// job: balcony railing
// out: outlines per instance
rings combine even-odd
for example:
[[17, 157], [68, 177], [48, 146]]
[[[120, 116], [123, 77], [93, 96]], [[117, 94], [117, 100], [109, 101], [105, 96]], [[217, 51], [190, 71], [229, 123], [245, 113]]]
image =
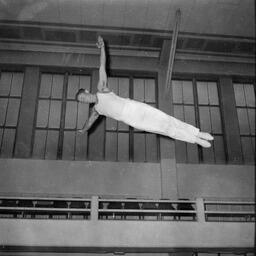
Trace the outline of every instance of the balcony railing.
[[96, 196], [89, 198], [53, 198], [31, 197], [8, 197], [0, 196], [0, 218], [21, 219], [38, 219], [67, 220], [89, 220], [110, 221], [115, 220], [130, 221], [134, 220], [141, 221], [174, 221], [227, 222], [255, 222], [255, 202], [251, 201], [247, 202], [229, 201], [207, 201], [200, 198], [194, 201], [188, 200], [153, 200], [131, 199], [102, 199]]

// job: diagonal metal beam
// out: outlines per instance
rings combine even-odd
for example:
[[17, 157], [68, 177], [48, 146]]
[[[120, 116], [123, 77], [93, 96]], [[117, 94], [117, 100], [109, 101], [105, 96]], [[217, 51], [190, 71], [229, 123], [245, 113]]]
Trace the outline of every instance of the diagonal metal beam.
[[175, 55], [177, 42], [178, 34], [181, 18], [181, 12], [179, 9], [176, 11], [175, 18], [175, 23], [173, 31], [171, 46], [170, 50], [168, 66], [167, 70], [166, 83], [165, 88], [169, 89], [170, 87], [172, 75], [173, 66], [174, 62]]

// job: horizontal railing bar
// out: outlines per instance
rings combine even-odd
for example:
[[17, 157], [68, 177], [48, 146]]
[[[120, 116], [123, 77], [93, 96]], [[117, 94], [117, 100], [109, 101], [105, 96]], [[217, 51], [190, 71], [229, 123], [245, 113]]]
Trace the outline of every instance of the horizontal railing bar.
[[38, 208], [30, 207], [0, 207], [0, 210], [5, 210], [22, 211], [46, 211], [48, 212], [52, 211], [59, 212], [90, 212], [91, 210], [92, 209], [76, 208], [45, 208], [41, 207], [43, 208], [36, 207]]
[[14, 197], [2, 196], [1, 195], [0, 200], [30, 200], [34, 201], [38, 200], [51, 201], [90, 201], [91, 203], [91, 199], [75, 198], [50, 198], [34, 197]]
[[180, 200], [179, 201], [163, 200], [157, 200], [145, 199], [139, 200], [141, 199], [100, 199], [97, 201], [102, 202], [138, 202], [138, 203], [142, 202], [146, 202], [161, 203], [175, 203], [175, 204], [179, 203], [196, 204], [196, 201], [188, 201], [182, 200], [184, 201]]
[[183, 210], [185, 211], [179, 210], [154, 210], [146, 209], [148, 210], [143, 209], [145, 210], [140, 209], [136, 210], [130, 209], [100, 209], [97, 211], [102, 212], [116, 212], [127, 213], [125, 212], [131, 213], [129, 212], [136, 213], [150, 213], [148, 212], [153, 213], [196, 213], [196, 211], [186, 210], [188, 211]]
[[247, 204], [245, 205], [250, 204], [256, 204], [256, 202], [251, 201], [249, 202], [250, 201], [239, 202], [235, 201], [237, 202], [233, 201], [204, 201], [204, 204], [239, 204], [237, 205], [243, 204]]
[[251, 211], [205, 211], [205, 214], [244, 214], [242, 215], [251, 214], [255, 214], [255, 212]]

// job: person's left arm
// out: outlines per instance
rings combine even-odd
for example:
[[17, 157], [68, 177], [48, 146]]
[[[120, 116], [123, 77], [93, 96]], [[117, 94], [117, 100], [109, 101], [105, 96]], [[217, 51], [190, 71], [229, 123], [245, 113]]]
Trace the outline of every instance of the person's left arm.
[[85, 123], [82, 129], [78, 130], [78, 132], [83, 133], [86, 131], [88, 131], [93, 124], [97, 119], [99, 117], [99, 113], [94, 109], [96, 108], [93, 108], [90, 116], [86, 122]]

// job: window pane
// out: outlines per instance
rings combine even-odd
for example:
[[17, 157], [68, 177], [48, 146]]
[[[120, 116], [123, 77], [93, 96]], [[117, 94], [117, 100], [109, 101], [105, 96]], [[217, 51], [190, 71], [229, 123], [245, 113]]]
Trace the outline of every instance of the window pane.
[[1, 153], [1, 157], [12, 157], [13, 153], [14, 142], [16, 130], [14, 129], [9, 129], [5, 128], [4, 131], [2, 142]]
[[37, 127], [42, 127], [46, 128], [48, 124], [49, 109], [50, 101], [48, 100], [39, 100], [38, 106], [37, 121]]
[[52, 98], [56, 98], [60, 99], [62, 98], [63, 86], [64, 79], [64, 75], [53, 75], [52, 87], [52, 91], [51, 94]]
[[184, 104], [193, 104], [194, 100], [193, 94], [193, 90], [192, 81], [183, 81], [183, 96]]
[[3, 96], [8, 96], [10, 92], [11, 85], [12, 79], [12, 72], [2, 72], [0, 77], [1, 81], [0, 79], [0, 95]]
[[41, 77], [41, 81], [39, 97], [46, 97], [46, 98], [50, 97], [51, 93], [52, 83], [52, 75], [48, 74], [42, 74]]
[[124, 123], [120, 121], [119, 123], [118, 121], [118, 130], [121, 131], [128, 131], [129, 130], [129, 126]]
[[211, 148], [202, 148], [203, 158], [203, 162], [206, 163], [214, 163], [214, 154], [213, 147], [209, 147]]
[[175, 140], [175, 145], [176, 161], [179, 163], [185, 163], [187, 162], [186, 147], [186, 143], [181, 141]]
[[77, 118], [77, 103], [73, 101], [69, 101], [68, 103], [67, 101], [66, 107], [65, 124], [65, 128], [68, 129], [74, 129], [76, 128]]
[[110, 90], [117, 94], [118, 94], [118, 78], [113, 77], [109, 77], [111, 78], [108, 78], [108, 86]]
[[215, 82], [208, 82], [208, 90], [209, 100], [211, 105], [219, 105], [218, 94], [217, 87], [217, 83]]
[[106, 120], [106, 128], [109, 132], [109, 130], [116, 131], [117, 129], [117, 123], [119, 123], [115, 120], [111, 118], [107, 117]]
[[155, 91], [155, 80], [153, 79], [145, 79], [145, 101], [148, 102], [152, 102], [152, 103], [156, 102]]
[[14, 73], [13, 74], [12, 84], [11, 87], [11, 91], [10, 95], [13, 96], [21, 96], [23, 81], [23, 73], [20, 73], [16, 72]]
[[154, 134], [147, 133], [146, 136], [146, 161], [149, 162], [157, 162], [158, 158], [158, 149], [157, 140], [157, 136], [158, 135]]
[[209, 107], [201, 107], [203, 106], [199, 107], [200, 123], [200, 130], [201, 130], [205, 132], [211, 132], [211, 123], [210, 116]]
[[67, 160], [72, 160], [74, 159], [75, 143], [75, 131], [64, 131], [63, 149], [62, 155], [62, 159]]
[[119, 91], [118, 95], [125, 98], [129, 98], [129, 79], [127, 78], [120, 78], [118, 79], [119, 85]]
[[174, 80], [172, 82], [172, 87], [173, 99], [173, 103], [183, 103], [182, 85], [182, 81]]
[[240, 133], [241, 134], [245, 135], [250, 133], [249, 127], [249, 123], [247, 113], [247, 109], [237, 108], [238, 119], [239, 123]]
[[144, 162], [146, 160], [145, 157], [145, 135], [143, 132], [142, 134], [138, 133], [134, 133], [134, 161], [137, 162]]
[[253, 151], [252, 138], [250, 137], [241, 137], [241, 139], [243, 155], [245, 163], [253, 163], [254, 161], [254, 156], [255, 152]]
[[248, 109], [249, 122], [250, 126], [250, 133], [253, 135], [255, 135], [255, 109]]
[[11, 126], [16, 126], [17, 124], [19, 111], [20, 103], [20, 99], [9, 99], [7, 114], [6, 119], [6, 124], [4, 125]]
[[105, 155], [105, 159], [109, 161], [116, 161], [117, 159], [117, 133], [110, 132], [106, 132], [106, 138]]
[[244, 87], [245, 91], [246, 105], [249, 107], [255, 107], [255, 93], [253, 84], [245, 84]]
[[67, 99], [75, 99], [75, 96], [78, 91], [79, 87], [79, 76], [77, 75], [70, 75], [68, 78], [68, 84], [67, 95]]
[[60, 123], [61, 107], [61, 102], [59, 101], [54, 101], [52, 100], [50, 105], [50, 109], [49, 124], [48, 123], [49, 128], [58, 128], [60, 127]]
[[88, 90], [90, 93], [91, 89], [91, 85], [90, 87], [91, 83], [91, 77], [87, 75], [81, 75], [79, 76], [80, 80], [79, 89], [82, 88]]
[[77, 129], [82, 129], [83, 126], [85, 122], [88, 118], [89, 112], [89, 104], [78, 104], [78, 116], [77, 125]]
[[208, 104], [208, 91], [207, 82], [197, 82], [197, 86], [198, 102], [200, 104]]
[[234, 88], [235, 97], [236, 105], [239, 106], [245, 106], [246, 104], [244, 91], [243, 84], [233, 84]]
[[45, 159], [57, 159], [57, 152], [59, 136], [59, 131], [56, 131], [48, 130], [47, 140], [46, 147]]
[[36, 130], [35, 134], [33, 150], [33, 158], [38, 158], [42, 159], [44, 158], [45, 150], [46, 139], [47, 131], [43, 130]]
[[193, 144], [187, 143], [187, 162], [190, 163], [197, 163], [199, 162], [198, 147], [196, 144]]
[[[4, 129], [2, 128], [0, 128], [0, 146], [2, 143], [3, 135]], [[0, 153], [1, 153], [1, 147], [0, 149]], [[1, 155], [2, 154], [0, 154], [0, 155]]]
[[118, 161], [129, 161], [129, 133], [119, 133], [118, 136]]
[[3, 126], [5, 123], [6, 114], [7, 110], [8, 99], [6, 98], [0, 98], [0, 126]]
[[214, 144], [214, 148], [215, 154], [216, 163], [225, 163], [226, 161], [225, 151], [224, 146], [223, 136], [219, 136], [215, 135], [214, 138], [214, 140], [212, 144]]
[[210, 107], [211, 116], [212, 126], [212, 132], [215, 133], [222, 133], [221, 120], [219, 107]]
[[183, 121], [184, 121], [184, 115], [183, 106], [175, 105], [174, 106], [174, 117], [175, 117], [180, 120]]
[[87, 133], [82, 134], [77, 132], [76, 133], [76, 141], [75, 145], [76, 145], [75, 155], [75, 159], [78, 160], [86, 160], [87, 158], [87, 143], [88, 139], [87, 137]]
[[190, 124], [195, 126], [196, 125], [195, 118], [195, 111], [194, 106], [184, 106], [185, 122], [189, 123]]
[[134, 79], [134, 83], [133, 94], [134, 94], [133, 96], [134, 100], [140, 101], [143, 102], [144, 100], [144, 79]]

